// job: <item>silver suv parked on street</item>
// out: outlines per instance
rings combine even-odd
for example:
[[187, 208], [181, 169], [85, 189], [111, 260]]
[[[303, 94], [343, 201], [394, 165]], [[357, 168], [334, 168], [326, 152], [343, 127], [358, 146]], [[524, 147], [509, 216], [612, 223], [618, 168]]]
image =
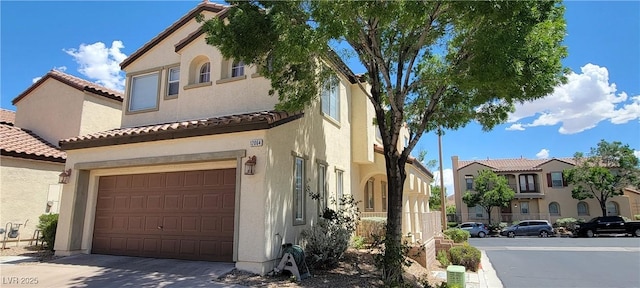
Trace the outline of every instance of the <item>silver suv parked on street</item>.
[[499, 234], [512, 238], [516, 236], [531, 236], [548, 237], [554, 234], [554, 229], [550, 223], [546, 220], [523, 220], [518, 223], [503, 229]]

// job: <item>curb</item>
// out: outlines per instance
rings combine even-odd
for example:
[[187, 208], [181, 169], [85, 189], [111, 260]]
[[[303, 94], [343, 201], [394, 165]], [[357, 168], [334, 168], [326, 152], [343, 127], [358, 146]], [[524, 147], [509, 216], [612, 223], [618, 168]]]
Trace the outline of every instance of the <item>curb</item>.
[[480, 287], [497, 288], [502, 288], [504, 287], [501, 281], [498, 277], [496, 271], [494, 270], [490, 261], [484, 250], [481, 250], [481, 262], [480, 267], [478, 271], [479, 281]]

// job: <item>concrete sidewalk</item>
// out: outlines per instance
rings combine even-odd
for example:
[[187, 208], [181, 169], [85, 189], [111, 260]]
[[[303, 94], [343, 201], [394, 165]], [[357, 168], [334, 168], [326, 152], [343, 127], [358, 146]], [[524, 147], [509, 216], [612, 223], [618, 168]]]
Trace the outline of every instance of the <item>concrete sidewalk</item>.
[[[466, 271], [465, 273], [466, 283], [465, 288], [502, 288], [503, 285], [492, 265], [489, 259], [484, 251], [481, 251], [481, 265], [480, 269], [476, 272]], [[447, 278], [446, 271], [438, 271], [435, 276], [446, 281]]]

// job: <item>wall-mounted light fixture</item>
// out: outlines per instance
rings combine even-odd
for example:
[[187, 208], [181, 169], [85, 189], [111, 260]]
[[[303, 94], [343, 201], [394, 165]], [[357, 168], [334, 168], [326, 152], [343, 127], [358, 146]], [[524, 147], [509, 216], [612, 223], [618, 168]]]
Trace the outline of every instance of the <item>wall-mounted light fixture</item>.
[[249, 157], [247, 161], [245, 163], [245, 175], [254, 175], [255, 171], [256, 161], [256, 155]]
[[67, 184], [69, 181], [71, 174], [72, 170], [70, 169], [66, 169], [68, 170], [65, 170], [61, 173], [59, 175], [59, 184]]

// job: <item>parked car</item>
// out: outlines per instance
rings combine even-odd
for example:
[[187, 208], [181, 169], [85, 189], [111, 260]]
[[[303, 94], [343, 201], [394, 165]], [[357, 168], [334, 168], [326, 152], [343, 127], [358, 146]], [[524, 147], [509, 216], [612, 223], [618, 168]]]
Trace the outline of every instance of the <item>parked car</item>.
[[626, 221], [620, 216], [599, 216], [601, 217], [596, 217], [585, 223], [577, 223], [575, 226], [576, 236], [581, 236], [592, 237], [599, 234], [628, 234], [633, 236], [640, 237], [640, 221]]
[[486, 237], [489, 233], [489, 232], [487, 228], [483, 223], [475, 222], [465, 222], [460, 224], [456, 227], [467, 231], [470, 233], [471, 237], [477, 237], [482, 238]]
[[546, 220], [523, 220], [517, 224], [504, 228], [500, 233], [501, 235], [506, 236], [512, 238], [516, 236], [530, 236], [549, 237], [555, 233], [554, 229], [550, 223]]

